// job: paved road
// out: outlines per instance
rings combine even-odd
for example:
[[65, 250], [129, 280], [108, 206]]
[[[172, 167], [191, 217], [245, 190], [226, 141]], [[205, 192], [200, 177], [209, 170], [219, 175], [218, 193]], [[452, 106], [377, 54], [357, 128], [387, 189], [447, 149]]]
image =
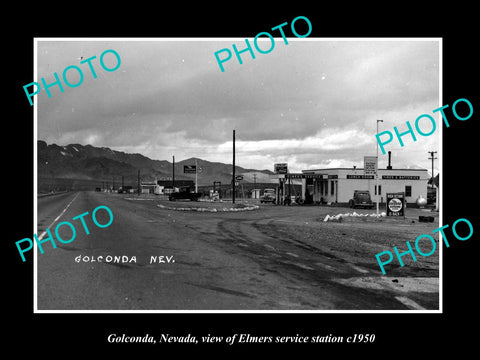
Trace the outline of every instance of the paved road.
[[[402, 268], [393, 266], [388, 276], [382, 276], [373, 255], [391, 247], [391, 225], [376, 228], [374, 236], [366, 224], [325, 224], [319, 220], [325, 215], [321, 212], [334, 210], [315, 207], [286, 207], [267, 205], [256, 211], [232, 213], [208, 213], [173, 211], [157, 207], [158, 200], [128, 200], [123, 195], [89, 192], [72, 192], [38, 199], [38, 236], [48, 227], [53, 231], [61, 221], [73, 222], [77, 231], [75, 240], [67, 244], [57, 243], [56, 249], [45, 243], [45, 254], [38, 253], [37, 305], [39, 310], [377, 310], [438, 309], [438, 257], [432, 256]], [[92, 212], [98, 205], [106, 205], [113, 211], [114, 222], [107, 228], [98, 228], [91, 219]], [[407, 227], [400, 224], [396, 236], [404, 236], [409, 231], [417, 235], [428, 232], [424, 225], [416, 224]], [[85, 222], [90, 234], [86, 234], [80, 220], [73, 221], [72, 218], [88, 211]], [[105, 224], [109, 219], [108, 214], [100, 209], [97, 214], [98, 223]], [[58, 232], [61, 237], [68, 240], [71, 236], [71, 230], [63, 225]], [[107, 256], [116, 256], [129, 262], [107, 262]], [[432, 229], [439, 226], [429, 225]]]

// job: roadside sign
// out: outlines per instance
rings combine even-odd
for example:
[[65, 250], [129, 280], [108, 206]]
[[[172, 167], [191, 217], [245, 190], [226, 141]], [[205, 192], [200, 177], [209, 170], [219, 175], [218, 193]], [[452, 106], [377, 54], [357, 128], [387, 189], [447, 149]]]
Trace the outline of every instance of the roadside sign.
[[377, 157], [375, 156], [364, 156], [364, 175], [375, 175], [377, 171]]
[[244, 179], [244, 176], [242, 175], [237, 175], [236, 177], [235, 175], [235, 180], [238, 181], [240, 181]]
[[195, 174], [196, 172], [196, 165], [184, 165], [184, 173], [187, 174]]
[[386, 193], [387, 209], [387, 216], [405, 216], [405, 196], [403, 192], [399, 193]]
[[275, 163], [274, 166], [274, 173], [277, 174], [287, 174], [288, 172], [288, 164], [286, 163]]

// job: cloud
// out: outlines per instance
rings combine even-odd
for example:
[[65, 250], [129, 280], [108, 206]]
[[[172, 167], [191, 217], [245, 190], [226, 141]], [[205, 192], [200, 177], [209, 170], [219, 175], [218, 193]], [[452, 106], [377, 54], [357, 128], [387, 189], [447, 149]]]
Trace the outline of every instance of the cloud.
[[[93, 79], [86, 71], [84, 81], [78, 88], [66, 88], [64, 93], [56, 91], [50, 100], [43, 91], [39, 95], [38, 138], [59, 144], [93, 142], [92, 145], [106, 146], [126, 151], [130, 149], [156, 159], [168, 159], [174, 154], [180, 158], [194, 156], [225, 162], [230, 160], [232, 129], [237, 131], [237, 152], [246, 167], [272, 167], [274, 162], [288, 162], [297, 168], [316, 165], [335, 166], [356, 164], [363, 161], [363, 156], [375, 153], [375, 119], [383, 119], [382, 129], [391, 129], [439, 106], [439, 47], [437, 41], [395, 40], [357, 40], [320, 41], [316, 39], [284, 42], [280, 37], [271, 53], [250, 58], [243, 54], [244, 63], [240, 65], [234, 58], [225, 64], [225, 73], [220, 72], [213, 53], [243, 39], [189, 41], [38, 41], [38, 75], [51, 77], [54, 70], [60, 75], [66, 66], [76, 64], [78, 57], [98, 56], [106, 49], [115, 49], [121, 56], [122, 62], [118, 71], [106, 72], [97, 66], [98, 79]], [[430, 138], [424, 138], [403, 148], [394, 148], [398, 163], [416, 163], [428, 165], [423, 153], [438, 146], [438, 132]]]

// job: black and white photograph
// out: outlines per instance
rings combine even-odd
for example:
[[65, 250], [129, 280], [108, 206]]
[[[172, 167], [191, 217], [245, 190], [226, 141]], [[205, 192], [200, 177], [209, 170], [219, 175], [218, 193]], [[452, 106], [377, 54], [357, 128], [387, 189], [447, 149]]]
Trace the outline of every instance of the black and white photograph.
[[478, 101], [475, 11], [472, 4], [281, 3], [252, 4], [226, 2], [170, 5], [159, 3], [82, 5], [24, 4], [8, 8], [3, 26], [4, 45], [3, 159], [4, 257], [5, 349], [21, 356], [28, 348], [53, 359], [77, 354], [90, 357], [128, 357], [245, 356], [365, 358], [390, 356], [433, 357], [452, 349], [475, 350], [476, 332], [468, 327], [474, 323], [478, 254], [477, 167]]
[[[437, 38], [351, 38], [276, 38], [265, 36], [253, 39], [36, 39], [36, 83], [28, 89], [36, 106], [37, 246], [35, 250], [35, 311], [279, 311], [440, 311], [439, 234], [431, 232], [440, 227], [441, 127], [433, 110], [441, 107], [442, 40]], [[403, 193], [402, 198], [390, 200], [389, 195]], [[420, 234], [433, 235], [415, 243]], [[416, 246], [409, 254], [407, 241]], [[407, 120], [414, 128], [409, 134]]]

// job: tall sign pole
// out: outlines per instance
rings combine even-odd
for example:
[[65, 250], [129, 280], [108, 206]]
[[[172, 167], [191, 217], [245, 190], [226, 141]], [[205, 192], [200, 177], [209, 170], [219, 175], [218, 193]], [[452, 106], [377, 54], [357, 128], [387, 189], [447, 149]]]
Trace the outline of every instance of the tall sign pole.
[[232, 203], [235, 203], [235, 164], [235, 130], [233, 130], [233, 161], [232, 180]]
[[436, 151], [429, 151], [428, 153], [432, 156], [429, 158], [427, 158], [432, 160], [432, 168], [431, 183], [431, 187], [434, 187], [434, 160], [438, 158], [434, 157], [434, 154], [438, 152]]
[[[379, 214], [379, 200], [380, 196], [379, 195], [378, 176], [378, 149], [379, 145], [377, 140], [376, 145], [376, 168], [375, 172], [376, 184], [376, 211], [377, 217]], [[377, 132], [376, 132], [378, 135], [378, 126], [379, 122], [383, 122], [383, 120], [377, 120]]]

